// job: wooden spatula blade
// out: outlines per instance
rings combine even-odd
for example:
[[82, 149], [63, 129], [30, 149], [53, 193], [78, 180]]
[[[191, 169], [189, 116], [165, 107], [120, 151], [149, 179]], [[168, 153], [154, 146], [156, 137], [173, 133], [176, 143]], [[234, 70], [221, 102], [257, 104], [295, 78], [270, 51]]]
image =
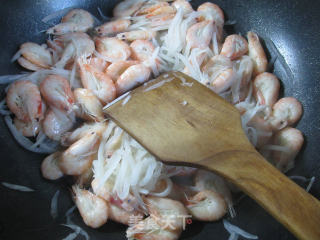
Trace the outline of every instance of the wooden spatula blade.
[[204, 159], [223, 152], [229, 151], [246, 150], [250, 151], [253, 149], [249, 143], [241, 127], [240, 114], [233, 106], [217, 95], [211, 90], [184, 74], [176, 72], [161, 75], [155, 80], [136, 89], [130, 93], [131, 97], [127, 103], [123, 104], [125, 100], [119, 101], [104, 110], [107, 115], [153, 154], [163, 161], [177, 162], [181, 161], [194, 163], [198, 159]]

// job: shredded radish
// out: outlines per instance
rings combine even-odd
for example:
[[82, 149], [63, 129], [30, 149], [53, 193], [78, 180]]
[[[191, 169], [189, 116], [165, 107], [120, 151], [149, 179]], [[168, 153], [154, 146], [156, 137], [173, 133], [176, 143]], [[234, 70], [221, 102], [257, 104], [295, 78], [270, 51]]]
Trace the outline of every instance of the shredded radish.
[[14, 62], [21, 57], [22, 51], [21, 49], [17, 51], [11, 59], [11, 62]]
[[224, 218], [223, 223], [225, 228], [230, 234], [229, 240], [232, 239], [237, 239], [238, 236], [241, 236], [247, 239], [258, 239], [258, 236], [251, 234], [247, 232], [232, 224], [226, 220]]
[[73, 212], [76, 208], [76, 206], [74, 206], [69, 209], [67, 211], [65, 215], [66, 216], [67, 224], [73, 224], [72, 219], [71, 221], [71, 216]]
[[97, 10], [99, 14], [102, 19], [102, 20], [106, 21], [110, 20], [110, 18], [104, 15], [100, 7], [98, 7]]
[[189, 103], [188, 102], [184, 100], [181, 104], [184, 106], [185, 106]]
[[129, 91], [124, 94], [115, 99], [111, 102], [109, 103], [105, 106], [104, 107], [103, 109], [106, 109], [114, 104], [119, 101], [123, 99], [128, 96], [131, 92], [132, 91]]
[[276, 145], [264, 145], [263, 148], [263, 150], [279, 151], [282, 152], [289, 153], [291, 152], [289, 148], [284, 146]]
[[30, 74], [26, 73], [22, 73], [24, 74], [7, 75], [0, 76], [0, 84], [8, 84], [18, 80], [22, 79]]
[[53, 219], [56, 219], [58, 216], [58, 199], [60, 192], [61, 191], [57, 190], [53, 197], [51, 201], [51, 208], [50, 212]]
[[[106, 142], [103, 141], [104, 146], [100, 145], [98, 153], [98, 160], [93, 161], [94, 178], [98, 178], [99, 182], [98, 188], [103, 187], [106, 183], [111, 181], [113, 188], [113, 193], [122, 200], [128, 197], [130, 190], [132, 192], [134, 188], [137, 193], [147, 194], [153, 191], [154, 188], [161, 175], [162, 169], [162, 163], [158, 161], [139, 144], [119, 127], [113, 125], [112, 128], [111, 135]], [[111, 156], [107, 157], [107, 161], [103, 160], [109, 155], [108, 151], [112, 152]], [[160, 194], [163, 195], [168, 194], [168, 190]]]
[[167, 80], [163, 80], [155, 84], [154, 84], [143, 90], [143, 92], [147, 92], [155, 89], [160, 87], [166, 83], [171, 81], [174, 79], [172, 78], [168, 78]]
[[70, 234], [65, 238], [63, 239], [66, 240], [72, 240], [76, 238], [79, 234], [85, 237], [86, 240], [89, 240], [90, 238], [87, 232], [83, 230], [80, 226], [73, 224], [62, 224], [60, 225], [65, 226], [73, 230], [75, 232], [71, 234]]
[[190, 83], [186, 81], [187, 80], [183, 77], [180, 77], [181, 82], [182, 81], [181, 85], [184, 86], [192, 87], [193, 86], [193, 82], [190, 82]]
[[1, 182], [2, 185], [10, 189], [24, 192], [32, 192], [36, 190], [31, 189], [31, 188], [19, 185], [9, 183], [5, 182]]
[[310, 181], [306, 189], [307, 192], [309, 192], [311, 188], [315, 181], [315, 177], [313, 176], [310, 180]]
[[310, 178], [309, 179], [303, 176], [289, 176], [290, 179], [295, 180], [299, 180], [305, 182], [309, 182], [306, 188], [306, 191], [309, 192], [311, 188], [315, 181], [315, 176], [314, 176]]
[[53, 147], [49, 145], [43, 145], [35, 146], [34, 143], [27, 138], [22, 135], [17, 129], [12, 122], [12, 120], [10, 116], [5, 116], [4, 119], [9, 129], [13, 136], [20, 145], [24, 148], [32, 152], [41, 153], [52, 153], [56, 151], [58, 149], [55, 147]]
[[132, 95], [127, 95], [127, 97], [122, 101], [121, 105], [123, 106], [124, 105], [130, 100], [131, 96]]

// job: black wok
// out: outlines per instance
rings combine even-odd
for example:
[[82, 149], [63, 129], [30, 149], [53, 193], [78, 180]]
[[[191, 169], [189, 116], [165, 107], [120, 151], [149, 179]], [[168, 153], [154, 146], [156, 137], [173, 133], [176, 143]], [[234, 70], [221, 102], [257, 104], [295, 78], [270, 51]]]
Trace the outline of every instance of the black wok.
[[[316, 176], [317, 179], [310, 192], [319, 199], [320, 195], [320, 184], [318, 180], [320, 164], [318, 153], [320, 128], [320, 92], [319, 88], [320, 64], [320, 50], [318, 46], [320, 39], [320, 1], [274, 0], [219, 0], [214, 1], [221, 6], [226, 13], [227, 19], [236, 21], [235, 26], [226, 28], [231, 32], [235, 31], [244, 34], [249, 30], [254, 30], [264, 39], [269, 51], [269, 58], [276, 56], [277, 48], [280, 55], [274, 65], [274, 72], [283, 82], [282, 94], [298, 98], [304, 106], [304, 115], [297, 127], [305, 134], [305, 144], [296, 161], [296, 167], [287, 174], [291, 175]], [[40, 163], [44, 156], [31, 153], [19, 147], [10, 134], [1, 117], [0, 122], [0, 181], [8, 182], [28, 186], [37, 190], [31, 193], [24, 193], [7, 189], [0, 185], [0, 239], [63, 239], [70, 230], [59, 224], [65, 222], [64, 213], [73, 204], [70, 195], [69, 180], [65, 179], [54, 182], [47, 181], [42, 178], [39, 169]], [[39, 31], [47, 29], [48, 25], [42, 23], [41, 19], [51, 13], [64, 8], [73, 6], [85, 8], [98, 17], [97, 6], [101, 8], [105, 14], [110, 16], [117, 1], [105, 0], [57, 0], [53, 1], [43, 0], [2, 0], [0, 10], [0, 75], [9, 74], [14, 74], [22, 70], [17, 64], [10, 64], [10, 59], [17, 50], [20, 44], [27, 41], [43, 42], [46, 36]], [[295, 239], [290, 233], [253, 201], [247, 197], [236, 205], [237, 217], [229, 221], [252, 233], [258, 235], [260, 239]], [[224, 229], [221, 221], [210, 223], [195, 222], [183, 234], [181, 239], [227, 239], [229, 235]], [[125, 239], [125, 226], [111, 222], [99, 229], [90, 229], [84, 225], [77, 211], [73, 220], [88, 232], [92, 239]], [[59, 211], [59, 216], [57, 220], [53, 220], [50, 215], [50, 202], [53, 195], [60, 188]], [[204, 1], [193, 1], [191, 5], [195, 7]], [[1, 98], [4, 98], [4, 87], [1, 87]], [[276, 48], [272, 47], [271, 40]]]

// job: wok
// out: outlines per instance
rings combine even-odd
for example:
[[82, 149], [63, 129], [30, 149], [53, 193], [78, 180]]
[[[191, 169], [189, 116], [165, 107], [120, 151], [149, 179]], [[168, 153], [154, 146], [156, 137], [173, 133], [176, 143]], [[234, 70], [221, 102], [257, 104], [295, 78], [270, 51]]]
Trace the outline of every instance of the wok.
[[[320, 38], [320, 32], [318, 26], [320, 19], [320, 1], [264, 0], [218, 0], [214, 2], [222, 7], [228, 19], [237, 21], [235, 25], [227, 27], [227, 31], [245, 34], [249, 30], [254, 30], [264, 39], [267, 46], [269, 59], [273, 59], [277, 55], [278, 57], [273, 67], [274, 72], [282, 81], [282, 95], [296, 97], [302, 102], [304, 109], [304, 115], [297, 127], [305, 134], [305, 145], [296, 160], [296, 167], [287, 174], [319, 178], [320, 166], [318, 146], [319, 142], [318, 137], [320, 133], [320, 112], [318, 108], [320, 104], [319, 78], [320, 74], [320, 49], [318, 45]], [[44, 155], [34, 154], [23, 149], [14, 141], [1, 117], [0, 122], [0, 181], [18, 184], [30, 187], [37, 191], [29, 193], [19, 192], [7, 189], [0, 185], [0, 239], [62, 239], [71, 231], [67, 228], [60, 225], [65, 222], [64, 214], [73, 204], [70, 195], [70, 179], [66, 178], [53, 182], [42, 179], [39, 167]], [[0, 43], [0, 75], [19, 73], [22, 69], [16, 64], [11, 64], [10, 60], [20, 44], [27, 41], [43, 42], [46, 36], [39, 31], [47, 29], [48, 25], [41, 22], [41, 19], [51, 13], [66, 7], [78, 7], [86, 9], [98, 17], [97, 7], [101, 8], [105, 15], [111, 16], [113, 8], [118, 1], [104, 0], [57, 0], [53, 1], [35, 0], [8, 0], [1, 2], [0, 13], [0, 28], [1, 32]], [[260, 207], [249, 198], [245, 197], [236, 204], [237, 217], [229, 221], [251, 233], [258, 235], [260, 239], [295, 239], [290, 233]], [[229, 235], [223, 227], [222, 221], [208, 223], [194, 222], [183, 234], [181, 239], [227, 239]], [[92, 239], [125, 239], [125, 231], [126, 227], [109, 221], [106, 225], [98, 229], [91, 229], [85, 226], [76, 210], [73, 220], [87, 231]], [[56, 190], [60, 190], [59, 205], [59, 217], [54, 221], [50, 215], [50, 201]], [[320, 184], [317, 179], [310, 192], [316, 197], [320, 198]], [[204, 1], [194, 0], [192, 4], [195, 8]], [[1, 98], [5, 97], [3, 86], [1, 92]]]

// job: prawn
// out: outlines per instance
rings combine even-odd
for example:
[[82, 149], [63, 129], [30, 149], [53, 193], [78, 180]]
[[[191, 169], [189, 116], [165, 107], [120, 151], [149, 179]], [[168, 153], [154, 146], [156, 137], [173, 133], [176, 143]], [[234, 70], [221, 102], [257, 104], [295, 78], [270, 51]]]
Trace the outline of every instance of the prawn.
[[121, 95], [129, 90], [130, 90], [136, 86], [145, 82], [150, 78], [151, 72], [149, 68], [142, 64], [139, 64], [131, 66], [124, 71], [117, 80], [115, 84], [116, 89], [118, 97], [120, 95]]
[[184, 15], [187, 14], [192, 13], [193, 11], [193, 9], [191, 5], [188, 1], [184, 0], [175, 0], [172, 4], [173, 7], [178, 11], [180, 9], [182, 9]]
[[125, 225], [129, 225], [131, 219], [134, 217], [139, 219], [140, 217], [142, 220], [143, 216], [140, 212], [134, 211], [129, 212], [109, 202], [108, 204], [109, 208], [109, 218], [114, 221]]
[[132, 59], [143, 62], [149, 60], [152, 56], [153, 53], [155, 49], [154, 45], [150, 41], [146, 40], [134, 40], [130, 45], [130, 47], [132, 51]]
[[99, 36], [106, 36], [111, 35], [125, 31], [129, 27], [131, 23], [130, 20], [123, 19], [119, 19], [113, 21], [107, 22], [102, 25], [95, 28], [95, 29]]
[[30, 122], [26, 122], [19, 120], [16, 116], [14, 119], [14, 124], [16, 128], [17, 128], [19, 132], [21, 132], [23, 136], [28, 137], [33, 137], [37, 135], [40, 129], [40, 125], [39, 122], [33, 122], [35, 123]]
[[22, 57], [19, 58], [18, 61], [19, 64], [27, 69], [34, 71], [44, 68], [49, 68], [53, 65], [53, 60], [51, 55], [49, 51], [44, 47], [32, 42], [26, 42], [20, 46], [20, 50]]
[[283, 147], [287, 148], [287, 151], [274, 151], [273, 156], [272, 154], [272, 159], [275, 164], [277, 168], [284, 172], [288, 171], [289, 170], [294, 167], [294, 160], [296, 156], [299, 152], [302, 147], [304, 141], [303, 134], [297, 129], [289, 127], [287, 127], [283, 129], [276, 133], [273, 139], [273, 144]]
[[144, 3], [147, 0], [126, 0], [117, 4], [113, 10], [113, 16], [117, 18], [123, 17], [130, 16], [135, 12], [140, 9], [140, 8]]
[[96, 95], [103, 104], [110, 102], [115, 99], [116, 95], [116, 88], [112, 80], [108, 75], [103, 72], [101, 72], [96, 69], [86, 62], [86, 59], [82, 58], [78, 59], [78, 64], [80, 69], [80, 73], [81, 81], [84, 87], [84, 88], [89, 89]]
[[[177, 201], [167, 198], [153, 197], [149, 196], [144, 198], [145, 203], [147, 208], [150, 215], [154, 215], [157, 219], [157, 223], [165, 229], [170, 230], [173, 230], [182, 229], [185, 223], [184, 224], [184, 219], [178, 217], [182, 215], [185, 216], [187, 215], [187, 210], [181, 202]], [[170, 216], [171, 221], [172, 219], [171, 226], [168, 228], [163, 221], [164, 220], [163, 218], [167, 217]]]
[[198, 170], [194, 177], [195, 188], [199, 191], [210, 190], [215, 192], [219, 194], [223, 197], [227, 204], [230, 211], [233, 211], [233, 206], [232, 196], [229, 188], [226, 181], [221, 177], [211, 172], [206, 171], [202, 170]]
[[281, 129], [287, 126], [290, 126], [295, 124], [301, 117], [303, 112], [301, 103], [295, 98], [291, 97], [286, 97], [278, 100], [273, 106], [272, 111], [272, 115], [270, 121], [271, 124], [274, 129]]
[[64, 175], [58, 166], [58, 162], [61, 156], [61, 152], [55, 152], [48, 156], [42, 161], [41, 166], [41, 171], [42, 175], [45, 179], [52, 180], [56, 180], [62, 177]]
[[263, 147], [265, 144], [269, 143], [272, 137], [273, 129], [271, 123], [270, 125], [270, 121], [264, 119], [269, 117], [263, 115], [265, 115], [264, 113], [262, 116], [258, 115], [257, 115], [250, 120], [247, 124], [248, 127], [253, 127], [257, 132], [257, 141], [256, 146], [258, 149]]
[[25, 58], [23, 57], [21, 57], [17, 59], [17, 61], [19, 64], [21, 66], [26, 69], [30, 70], [31, 71], [38, 71], [42, 69], [42, 68], [32, 63]]
[[76, 185], [75, 184], [72, 188], [74, 195], [74, 200], [83, 220], [87, 226], [89, 226], [93, 228], [97, 228], [101, 226], [107, 222], [109, 209], [107, 204], [106, 201], [90, 192], [88, 190], [80, 189], [80, 187]]
[[61, 139], [61, 144], [64, 146], [69, 146], [91, 132], [96, 132], [94, 133], [98, 134], [101, 138], [104, 131], [105, 131], [108, 125], [107, 122], [93, 122], [91, 123], [85, 123], [81, 126], [71, 132], [68, 132], [63, 135]]
[[30, 122], [34, 123], [38, 122], [43, 119], [44, 113], [44, 105], [41, 98], [40, 92], [38, 86], [30, 81], [26, 80], [20, 80], [22, 81], [17, 81], [10, 85], [6, 97], [6, 102], [9, 109], [12, 113], [14, 113], [17, 118], [18, 119], [24, 122]]
[[182, 229], [171, 230], [163, 229], [161, 225], [158, 224], [155, 217], [151, 216], [150, 216], [134, 225], [130, 226], [127, 230], [126, 233], [126, 237], [130, 240], [177, 240], [181, 234], [182, 230]]
[[248, 45], [247, 40], [242, 37], [242, 36], [235, 34], [228, 36], [223, 44], [222, 49], [220, 54], [230, 58], [232, 60], [238, 59], [239, 58], [248, 52]]
[[170, 5], [167, 2], [163, 1], [154, 1], [156, 2], [146, 4], [138, 11], [133, 15], [138, 16], [140, 16], [147, 15], [157, 10], [162, 8], [163, 7], [167, 7]]
[[186, 41], [187, 45], [191, 48], [198, 48], [203, 49], [207, 47], [208, 47], [212, 37], [214, 29], [214, 25], [213, 21], [208, 20], [197, 23], [193, 24], [187, 31], [186, 37]]
[[48, 75], [40, 84], [40, 91], [42, 95], [46, 101], [50, 106], [55, 107], [63, 111], [70, 112], [72, 111], [74, 102], [74, 97], [69, 84], [69, 81], [63, 77], [59, 75]]
[[90, 168], [99, 144], [100, 137], [96, 132], [91, 132], [80, 139], [74, 143], [67, 149], [63, 152], [61, 158], [58, 163], [61, 170], [64, 174], [70, 175], [74, 175], [76, 176], [81, 174]]
[[224, 14], [220, 7], [217, 5], [213, 3], [209, 2], [206, 2], [202, 4], [197, 8], [197, 12], [201, 13], [200, 14], [199, 20], [201, 21], [208, 20], [212, 20], [217, 24], [223, 26], [224, 22]]
[[113, 63], [107, 68], [106, 73], [113, 81], [114, 82], [118, 81], [117, 80], [124, 71], [129, 67], [135, 65], [139, 63], [138, 61], [134, 61], [130, 60], [131, 61], [118, 61]]
[[275, 75], [270, 73], [264, 72], [255, 77], [254, 81], [253, 82], [253, 94], [257, 102], [262, 105], [266, 105], [272, 107], [276, 102], [278, 98], [280, 89], [280, 84], [278, 79]]
[[163, 15], [174, 14], [176, 13], [176, 9], [174, 7], [170, 6], [162, 6], [160, 7], [159, 7], [152, 11], [146, 15], [146, 18], [152, 18], [152, 17], [160, 15], [161, 16]]
[[208, 20], [210, 21], [214, 21], [216, 27], [217, 35], [217, 41], [220, 43], [223, 39], [223, 32], [224, 18], [224, 14], [220, 7], [219, 6], [215, 4], [210, 2], [207, 2], [202, 4], [198, 7], [197, 11], [200, 15], [199, 20], [202, 21]]
[[92, 15], [88, 12], [82, 9], [74, 9], [69, 12], [61, 19], [61, 23], [58, 24], [51, 28], [47, 29], [47, 34], [60, 35], [61, 35], [72, 32], [85, 32], [89, 29], [93, 27], [94, 21]]
[[235, 74], [233, 69], [233, 65], [230, 59], [222, 55], [216, 55], [207, 62], [202, 69], [203, 73], [207, 75], [208, 76], [208, 80], [207, 85], [211, 85], [216, 93], [220, 93], [224, 91], [229, 88], [234, 81], [235, 79]]
[[96, 46], [97, 51], [108, 61], [111, 62], [122, 61], [126, 60], [130, 57], [131, 53], [131, 52], [130, 48], [127, 43], [116, 38], [102, 37], [100, 37], [95, 40]]
[[76, 184], [80, 186], [81, 187], [90, 187], [91, 181], [92, 183], [93, 175], [93, 170], [91, 166], [90, 168], [89, 168], [84, 172], [78, 176], [75, 176], [76, 180]]
[[74, 90], [75, 103], [79, 105], [80, 107], [79, 111], [77, 113], [78, 117], [80, 117], [86, 120], [102, 121], [104, 120], [104, 116], [102, 110], [102, 105], [99, 100], [96, 96], [92, 91], [88, 89], [79, 88]]
[[88, 64], [90, 65], [97, 70], [101, 72], [106, 72], [106, 70], [110, 64], [110, 63], [101, 58], [96, 57], [92, 57], [88, 60]]
[[266, 72], [268, 63], [266, 55], [262, 46], [259, 40], [259, 38], [257, 34], [251, 31], [247, 33], [248, 43], [248, 54], [251, 58], [253, 61], [254, 66], [253, 67], [253, 75], [255, 76], [264, 72]]
[[202, 221], [215, 221], [221, 218], [226, 214], [227, 210], [227, 206], [226, 202], [222, 196], [216, 192], [211, 190], [204, 190], [199, 192], [188, 200], [187, 201], [186, 206], [189, 211], [195, 219]]
[[46, 136], [53, 140], [58, 141], [60, 141], [61, 138], [64, 133], [68, 131], [72, 128], [74, 124], [74, 120], [69, 118], [70, 117], [67, 113], [63, 112], [62, 112], [57, 109], [54, 110], [54, 112], [52, 109], [48, 110], [44, 119], [42, 123], [42, 127], [44, 132]]

